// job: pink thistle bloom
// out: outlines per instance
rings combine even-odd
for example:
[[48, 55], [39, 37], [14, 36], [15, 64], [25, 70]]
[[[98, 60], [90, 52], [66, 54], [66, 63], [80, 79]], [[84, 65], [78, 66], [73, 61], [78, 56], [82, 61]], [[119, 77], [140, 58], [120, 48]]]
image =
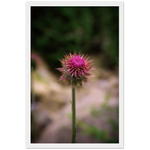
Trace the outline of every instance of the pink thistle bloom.
[[81, 86], [82, 85], [82, 81], [84, 82], [88, 82], [87, 79], [87, 77], [93, 75], [89, 72], [92, 70], [93, 70], [92, 61], [89, 61], [88, 59], [89, 57], [82, 55], [80, 53], [77, 55], [76, 53], [72, 54], [71, 53], [69, 54], [64, 56], [64, 59], [60, 60], [61, 64], [62, 64], [62, 68], [57, 68], [61, 73], [62, 71], [62, 77], [61, 75], [60, 80], [63, 80], [68, 82], [68, 84], [73, 84], [74, 86], [78, 84], [78, 82]]

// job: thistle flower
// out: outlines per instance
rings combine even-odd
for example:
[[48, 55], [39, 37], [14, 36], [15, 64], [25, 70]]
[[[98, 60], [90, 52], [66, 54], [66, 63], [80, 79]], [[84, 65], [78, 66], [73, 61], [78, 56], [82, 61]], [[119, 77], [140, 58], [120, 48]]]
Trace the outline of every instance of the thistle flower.
[[79, 83], [81, 86], [82, 84], [82, 80], [83, 82], [87, 82], [88, 78], [86, 77], [93, 75], [89, 72], [93, 69], [92, 62], [93, 61], [89, 60], [88, 61], [89, 57], [80, 54], [79, 52], [78, 56], [76, 53], [72, 54], [71, 53], [69, 54], [64, 56], [64, 59], [60, 60], [61, 64], [62, 64], [62, 68], [57, 68], [61, 73], [62, 71], [62, 77], [61, 75], [60, 80], [63, 80], [68, 82], [68, 84], [73, 84], [71, 85], [75, 86]]

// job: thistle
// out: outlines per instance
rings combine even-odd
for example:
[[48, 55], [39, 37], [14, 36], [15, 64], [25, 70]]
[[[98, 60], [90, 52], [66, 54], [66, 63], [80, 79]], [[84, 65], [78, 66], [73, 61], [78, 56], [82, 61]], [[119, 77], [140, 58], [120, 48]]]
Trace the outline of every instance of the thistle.
[[62, 68], [57, 68], [62, 74], [60, 78], [60, 80], [64, 80], [65, 81], [69, 84], [72, 84], [72, 100], [71, 105], [72, 103], [72, 143], [76, 143], [76, 124], [75, 101], [75, 86], [79, 83], [81, 86], [82, 84], [82, 82], [87, 82], [88, 78], [86, 77], [93, 75], [89, 72], [93, 69], [92, 62], [93, 61], [89, 60], [88, 61], [89, 57], [80, 54], [79, 52], [78, 56], [76, 53], [72, 54], [71, 53], [69, 54], [64, 56], [64, 59], [60, 60], [62, 65]]
[[62, 77], [61, 75], [60, 80], [64, 80], [65, 81], [69, 84], [73, 84], [71, 85], [75, 86], [79, 83], [81, 86], [82, 84], [82, 82], [88, 82], [87, 80], [88, 78], [86, 77], [93, 75], [89, 72], [93, 69], [92, 62], [93, 61], [89, 60], [88, 61], [89, 57], [79, 54], [77, 55], [76, 53], [72, 54], [71, 53], [68, 55], [63, 56], [65, 57], [64, 59], [60, 60], [62, 65], [62, 68], [58, 68], [59, 71], [62, 72]]

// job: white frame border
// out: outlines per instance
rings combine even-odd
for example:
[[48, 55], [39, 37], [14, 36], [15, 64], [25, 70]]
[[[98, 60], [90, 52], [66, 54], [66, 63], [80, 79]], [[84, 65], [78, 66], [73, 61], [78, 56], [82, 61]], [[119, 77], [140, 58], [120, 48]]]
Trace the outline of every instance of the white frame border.
[[[121, 1], [117, 2], [109, 1], [104, 2], [104, 1], [55, 1], [27, 1], [26, 4], [26, 148], [52, 148], [50, 149], [57, 148], [66, 149], [70, 148], [77, 149], [82, 148], [86, 149], [101, 148], [123, 148], [123, 128], [124, 130], [123, 123], [124, 116], [123, 113], [124, 112], [123, 105], [123, 88], [124, 84], [123, 79], [124, 81], [123, 75], [124, 67], [123, 62], [124, 64], [123, 51], [123, 2]], [[30, 108], [30, 85], [31, 81], [30, 76], [31, 74], [30, 69], [31, 71], [30, 64], [30, 7], [32, 6], [118, 6], [119, 8], [119, 143], [117, 144], [102, 144], [104, 143], [96, 144], [71, 144], [73, 143], [67, 144], [57, 144], [49, 143], [51, 144], [46, 143], [40, 144], [30, 143]]]

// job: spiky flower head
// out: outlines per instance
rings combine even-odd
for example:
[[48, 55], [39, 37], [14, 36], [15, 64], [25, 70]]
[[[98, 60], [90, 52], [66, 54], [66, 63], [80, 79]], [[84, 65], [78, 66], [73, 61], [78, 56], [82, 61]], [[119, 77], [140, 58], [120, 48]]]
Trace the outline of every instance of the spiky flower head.
[[60, 80], [68, 81], [67, 82], [68, 84], [72, 84], [74, 86], [78, 84], [78, 82], [81, 86], [82, 84], [82, 80], [83, 82], [87, 82], [88, 78], [86, 77], [93, 75], [89, 72], [93, 69], [92, 62], [93, 61], [89, 60], [88, 61], [89, 57], [80, 54], [79, 52], [78, 56], [76, 53], [72, 54], [71, 53], [69, 54], [64, 56], [64, 59], [60, 60], [62, 65], [62, 68], [57, 68], [61, 73], [62, 71], [62, 77], [61, 75]]

